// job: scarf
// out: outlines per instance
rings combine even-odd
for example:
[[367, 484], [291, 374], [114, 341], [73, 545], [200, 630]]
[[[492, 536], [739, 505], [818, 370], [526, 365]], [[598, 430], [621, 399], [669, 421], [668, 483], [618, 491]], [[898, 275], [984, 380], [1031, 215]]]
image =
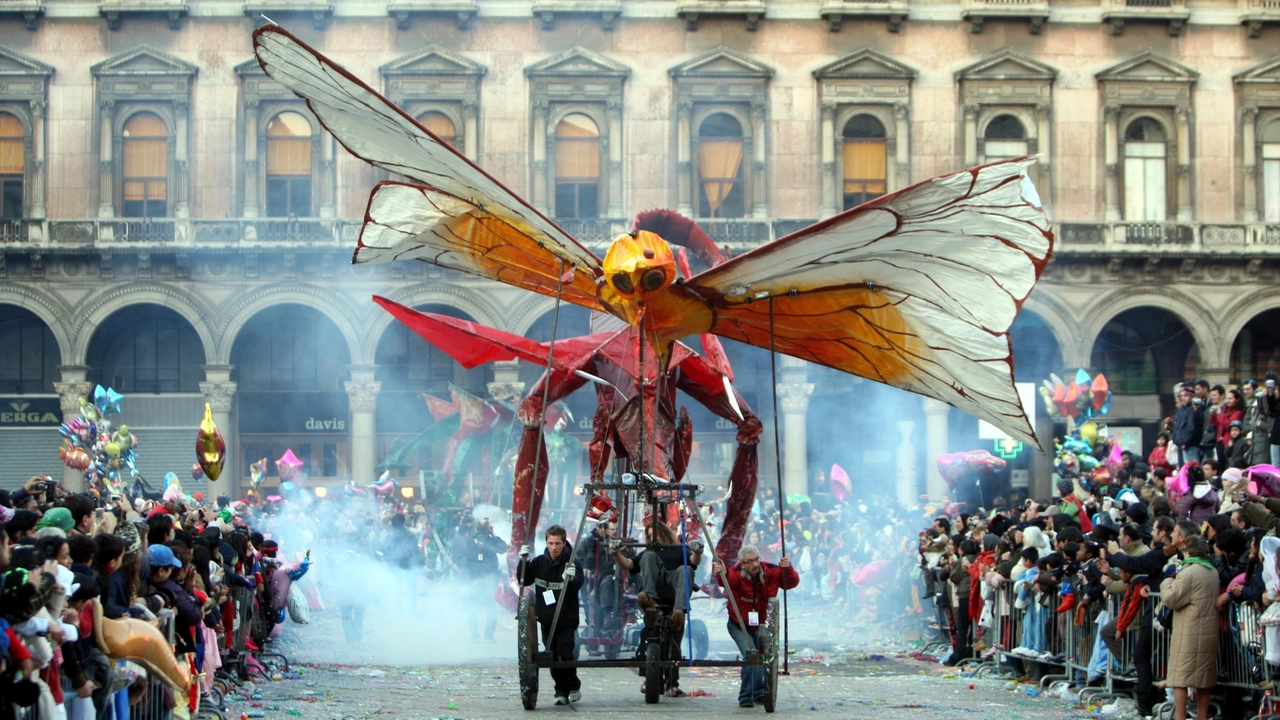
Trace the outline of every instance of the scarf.
[[1200, 565], [1216, 573], [1217, 571], [1213, 564], [1208, 560], [1204, 558], [1193, 557], [1184, 559], [1181, 567], [1185, 568], [1186, 566], [1194, 564], [1196, 565]]

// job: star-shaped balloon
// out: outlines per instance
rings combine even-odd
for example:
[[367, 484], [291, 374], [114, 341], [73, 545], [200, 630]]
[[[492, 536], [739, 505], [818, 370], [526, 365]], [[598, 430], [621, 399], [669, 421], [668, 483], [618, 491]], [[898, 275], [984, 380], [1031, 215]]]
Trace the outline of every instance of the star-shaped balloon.
[[110, 388], [104, 388], [100, 385], [95, 387], [94, 398], [94, 404], [100, 413], [103, 415], [120, 412], [120, 403], [124, 396]]
[[277, 469], [280, 477], [282, 481], [288, 481], [297, 479], [304, 464], [301, 460], [297, 458], [291, 449], [287, 449], [284, 455], [276, 461]]

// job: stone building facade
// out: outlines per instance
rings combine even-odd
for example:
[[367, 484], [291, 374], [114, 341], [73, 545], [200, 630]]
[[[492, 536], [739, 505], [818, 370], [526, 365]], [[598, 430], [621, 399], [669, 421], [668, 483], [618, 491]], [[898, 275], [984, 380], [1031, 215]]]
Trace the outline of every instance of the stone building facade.
[[[224, 0], [0, 1], [0, 170], [5, 220], [0, 227], [0, 452], [10, 458], [1, 481], [12, 484], [34, 470], [57, 470], [54, 416], [99, 381], [123, 389], [148, 476], [185, 467], [202, 403], [209, 402], [228, 440], [230, 483], [246, 478], [249, 460], [303, 447], [315, 481], [368, 480], [389, 443], [426, 423], [416, 392], [446, 393], [449, 382], [477, 393], [516, 394], [537, 372], [512, 366], [464, 371], [402, 333], [369, 298], [374, 294], [546, 339], [552, 301], [416, 264], [353, 267], [349, 263], [370, 187], [388, 175], [361, 164], [322, 132], [305, 105], [265, 76], [253, 61], [250, 32], [267, 19], [282, 24], [360, 76], [589, 244], [603, 244], [639, 210], [668, 206], [699, 219], [716, 240], [739, 252], [871, 198], [962, 166], [1039, 153], [1035, 179], [1058, 232], [1056, 255], [1014, 330], [1020, 382], [1085, 367], [1112, 377], [1114, 424], [1140, 428], [1149, 447], [1171, 384], [1188, 376], [1234, 382], [1280, 368], [1280, 291], [1275, 288], [1280, 231], [1280, 7], [1271, 0], [863, 1], [762, 0], [363, 0], [232, 2]], [[752, 393], [763, 414], [772, 417], [769, 376], [778, 378], [788, 490], [800, 491], [835, 451], [814, 432], [832, 406], [866, 391], [845, 378], [744, 352], [734, 360], [768, 372]], [[899, 480], [901, 497], [943, 491], [931, 457], [978, 440], [971, 424], [935, 404], [899, 398], [867, 448], [834, 454], [863, 476], [894, 474], [893, 448], [914, 435], [912, 470]], [[732, 434], [708, 419], [700, 474], [715, 478]], [[1033, 491], [1048, 488], [1044, 460], [1027, 452]], [[566, 326], [585, 332], [586, 318], [566, 310]]]

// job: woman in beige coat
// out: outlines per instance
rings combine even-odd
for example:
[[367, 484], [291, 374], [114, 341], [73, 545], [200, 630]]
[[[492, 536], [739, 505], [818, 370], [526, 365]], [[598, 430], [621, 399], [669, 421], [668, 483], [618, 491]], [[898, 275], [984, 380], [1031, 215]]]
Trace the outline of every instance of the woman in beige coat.
[[1197, 688], [1197, 720], [1208, 720], [1211, 689], [1217, 682], [1217, 660], [1219, 644], [1219, 614], [1215, 604], [1219, 589], [1219, 581], [1210, 559], [1211, 552], [1208, 541], [1201, 536], [1182, 533], [1180, 526], [1175, 532], [1175, 541], [1179, 541], [1186, 555], [1175, 577], [1165, 578], [1160, 587], [1163, 603], [1173, 611], [1173, 626], [1168, 668], [1167, 685], [1174, 688], [1175, 720], [1185, 720], [1187, 716], [1188, 688]]

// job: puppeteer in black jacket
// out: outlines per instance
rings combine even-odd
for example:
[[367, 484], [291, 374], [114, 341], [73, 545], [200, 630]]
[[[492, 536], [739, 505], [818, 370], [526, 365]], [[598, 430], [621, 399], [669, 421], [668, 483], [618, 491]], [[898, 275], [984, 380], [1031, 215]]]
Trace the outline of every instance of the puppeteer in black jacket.
[[[566, 542], [558, 557], [553, 559], [546, 551], [525, 563], [520, 581], [523, 586], [534, 586], [537, 620], [546, 633], [555, 615], [556, 603], [564, 603], [557, 623], [558, 629], [577, 629], [579, 622], [579, 607], [578, 594], [583, 582], [583, 571], [580, 563], [575, 562], [575, 576], [567, 583], [568, 589], [564, 587], [563, 574], [569, 560], [573, 555], [573, 546]], [[553, 598], [555, 602], [548, 604], [548, 598]]]

